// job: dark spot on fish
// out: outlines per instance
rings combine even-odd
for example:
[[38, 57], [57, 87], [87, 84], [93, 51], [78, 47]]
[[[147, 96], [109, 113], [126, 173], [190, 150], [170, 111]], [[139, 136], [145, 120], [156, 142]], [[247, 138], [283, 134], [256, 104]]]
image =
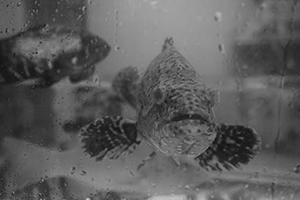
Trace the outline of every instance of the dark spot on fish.
[[159, 88], [157, 88], [153, 90], [152, 95], [153, 98], [156, 103], [160, 104], [164, 101], [165, 97], [165, 95], [161, 89]]

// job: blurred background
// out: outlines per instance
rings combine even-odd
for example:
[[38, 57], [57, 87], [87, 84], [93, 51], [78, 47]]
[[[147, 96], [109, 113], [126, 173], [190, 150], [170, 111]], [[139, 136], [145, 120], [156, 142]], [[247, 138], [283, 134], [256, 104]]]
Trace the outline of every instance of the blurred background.
[[[7, 199], [212, 199], [220, 200], [237, 199], [300, 199], [300, 78], [300, 58], [296, 52], [300, 52], [300, 6], [298, 0], [253, 0], [249, 1], [233, 0], [220, 1], [202, 0], [80, 0], [0, 0], [0, 24], [1, 54], [6, 55], [9, 48], [15, 44], [13, 36], [32, 27], [45, 23], [50, 25], [61, 24], [69, 30], [78, 29], [86, 30], [102, 39], [111, 47], [105, 59], [95, 63], [95, 73], [82, 81], [73, 84], [67, 77], [46, 88], [34, 88], [28, 83], [0, 84], [0, 199]], [[184, 163], [180, 168], [170, 159], [158, 155], [139, 171], [135, 169], [152, 150], [143, 142], [134, 153], [121, 160], [97, 162], [84, 154], [78, 137], [79, 129], [96, 118], [105, 115], [123, 115], [131, 118], [135, 116], [134, 110], [123, 102], [110, 88], [110, 82], [121, 69], [130, 65], [137, 67], [141, 72], [146, 69], [150, 62], [161, 50], [163, 42], [166, 36], [172, 36], [176, 47], [198, 71], [207, 85], [215, 87], [221, 92], [220, 104], [215, 107], [216, 122], [248, 125], [254, 127], [262, 138], [262, 152], [244, 168], [222, 173], [208, 172], [198, 167], [196, 163]], [[1, 67], [8, 66], [2, 59]], [[58, 59], [64, 59], [65, 54], [61, 54]]]

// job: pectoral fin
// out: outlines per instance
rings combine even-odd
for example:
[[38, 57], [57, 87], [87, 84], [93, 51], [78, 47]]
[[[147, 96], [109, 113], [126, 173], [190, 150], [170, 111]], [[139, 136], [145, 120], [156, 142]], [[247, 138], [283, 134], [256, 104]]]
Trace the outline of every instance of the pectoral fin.
[[238, 167], [242, 164], [246, 164], [258, 154], [260, 150], [261, 142], [259, 135], [255, 131], [254, 129], [240, 125], [229, 125], [219, 124], [217, 128], [217, 136], [213, 143], [206, 151], [199, 156], [194, 159], [199, 163], [199, 165], [207, 170], [222, 171], [222, 169], [230, 170], [234, 168], [234, 167]]
[[92, 157], [96, 157], [96, 161], [100, 161], [107, 157], [110, 159], [117, 159], [121, 156], [132, 153], [140, 142], [138, 139], [138, 134], [137, 130], [136, 123], [128, 119], [125, 119], [119, 116], [115, 117], [105, 117], [96, 120], [85, 127], [81, 131], [83, 146], [84, 151]]

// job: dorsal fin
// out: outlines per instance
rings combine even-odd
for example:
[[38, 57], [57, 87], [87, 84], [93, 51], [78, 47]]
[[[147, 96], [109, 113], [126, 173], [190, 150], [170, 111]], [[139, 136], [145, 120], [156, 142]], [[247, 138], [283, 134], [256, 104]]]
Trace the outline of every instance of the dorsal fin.
[[173, 46], [174, 42], [172, 37], [166, 37], [166, 38], [163, 45], [162, 50], [162, 52], [166, 50], [168, 48], [172, 46]]
[[136, 67], [130, 66], [128, 66], [120, 71], [113, 80], [112, 83], [112, 87], [117, 94], [134, 108], [138, 107], [137, 106], [136, 101], [138, 90], [138, 86], [140, 82], [141, 77]]

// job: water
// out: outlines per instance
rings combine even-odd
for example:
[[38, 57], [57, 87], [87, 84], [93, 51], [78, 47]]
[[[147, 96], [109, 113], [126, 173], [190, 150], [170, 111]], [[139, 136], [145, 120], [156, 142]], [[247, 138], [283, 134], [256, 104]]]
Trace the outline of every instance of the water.
[[[240, 199], [253, 200], [263, 200], [300, 199], [300, 177], [299, 173], [300, 131], [299, 119], [300, 115], [299, 93], [300, 83], [298, 66], [300, 61], [297, 55], [299, 43], [299, 1], [284, 0], [244, 1], [235, 0], [217, 1], [177, 0], [154, 1], [148, 0], [102, 1], [98, 0], [86, 1], [57, 1], [45, 2], [5, 0], [0, 3], [0, 38], [6, 38], [26, 27], [45, 22], [49, 23], [58, 22], [73, 27], [83, 27], [105, 40], [111, 46], [111, 51], [106, 59], [96, 64], [96, 73], [85, 81], [75, 84], [64, 79], [48, 88], [32, 89], [30, 82], [19, 84], [1, 85], [0, 90], [0, 184], [0, 199], [161, 199], [234, 200]], [[207, 85], [216, 87], [220, 92], [220, 104], [215, 107], [216, 121], [229, 124], [241, 124], [254, 127], [262, 138], [262, 152], [247, 165], [240, 168], [220, 173], [206, 171], [190, 160], [181, 160], [180, 167], [170, 158], [158, 155], [150, 159], [137, 171], [143, 160], [151, 154], [152, 149], [143, 141], [132, 154], [116, 161], [105, 160], [98, 162], [84, 154], [77, 132], [82, 126], [103, 115], [123, 115], [130, 118], [135, 118], [135, 110], [121, 101], [110, 88], [111, 81], [119, 70], [130, 65], [135, 66], [141, 71], [145, 70], [149, 63], [161, 51], [163, 40], [168, 36], [173, 36], [176, 47], [200, 73]]]

